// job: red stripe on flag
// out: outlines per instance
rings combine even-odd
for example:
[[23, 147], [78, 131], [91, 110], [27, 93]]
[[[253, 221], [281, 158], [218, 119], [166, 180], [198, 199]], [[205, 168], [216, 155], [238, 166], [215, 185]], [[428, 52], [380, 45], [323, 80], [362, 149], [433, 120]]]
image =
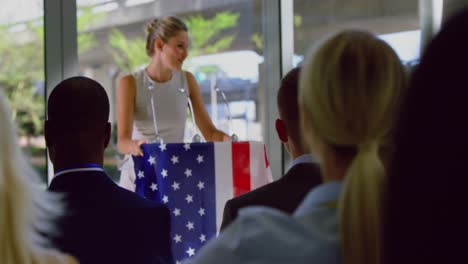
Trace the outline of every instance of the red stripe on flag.
[[250, 191], [251, 190], [250, 175], [250, 151], [248, 142], [233, 142], [232, 145], [232, 155], [233, 181], [234, 197]]

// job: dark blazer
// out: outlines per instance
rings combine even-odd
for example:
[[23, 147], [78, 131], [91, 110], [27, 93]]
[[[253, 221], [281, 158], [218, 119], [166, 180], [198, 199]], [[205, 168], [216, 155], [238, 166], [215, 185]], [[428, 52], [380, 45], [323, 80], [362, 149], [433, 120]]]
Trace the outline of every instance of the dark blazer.
[[66, 207], [64, 216], [57, 220], [57, 233], [48, 235], [51, 239], [54, 246], [60, 250], [76, 257], [80, 263], [173, 263], [170, 236], [170, 217], [169, 210], [163, 205], [141, 198], [136, 194], [118, 186], [103, 172], [94, 171], [88, 172], [73, 172], [60, 175], [53, 179], [49, 187], [50, 191], [64, 194], [64, 199]]
[[319, 167], [316, 163], [301, 163], [292, 167], [284, 176], [277, 180], [261, 187], [232, 199], [227, 202], [224, 208], [223, 218], [221, 226], [221, 230], [230, 224], [237, 217], [239, 209], [249, 206], [258, 205], [275, 208], [287, 213], [292, 214], [297, 207], [309, 191], [314, 187], [318, 185], [322, 182]]

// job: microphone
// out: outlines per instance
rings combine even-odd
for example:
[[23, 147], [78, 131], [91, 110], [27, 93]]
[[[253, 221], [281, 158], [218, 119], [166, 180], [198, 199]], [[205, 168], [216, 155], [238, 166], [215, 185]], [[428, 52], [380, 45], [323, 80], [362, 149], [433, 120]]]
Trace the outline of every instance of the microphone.
[[187, 100], [192, 119], [194, 136], [193, 135], [192, 141], [197, 143], [201, 142], [201, 137], [198, 132], [198, 128], [196, 124], [195, 116], [192, 103], [191, 100], [186, 91], [184, 88], [179, 88], [179, 91], [184, 94], [187, 98]]
[[145, 75], [147, 79], [148, 83], [148, 87], [147, 87], [151, 94], [151, 106], [152, 114], [153, 124], [155, 135], [155, 137], [153, 143], [163, 143], [163, 138], [160, 136], [157, 124], [157, 120], [155, 110], [154, 98], [154, 94], [152, 91], [155, 89], [154, 84], [149, 78], [146, 74], [146, 72], [145, 71]]
[[[232, 115], [230, 111], [229, 103], [224, 92], [217, 87], [215, 87], [215, 90], [216, 92], [221, 94], [221, 97], [223, 101], [223, 103], [226, 107], [228, 119], [229, 125], [229, 130], [231, 133], [232, 129]], [[236, 142], [238, 141], [238, 137], [234, 132], [231, 137], [231, 141]]]

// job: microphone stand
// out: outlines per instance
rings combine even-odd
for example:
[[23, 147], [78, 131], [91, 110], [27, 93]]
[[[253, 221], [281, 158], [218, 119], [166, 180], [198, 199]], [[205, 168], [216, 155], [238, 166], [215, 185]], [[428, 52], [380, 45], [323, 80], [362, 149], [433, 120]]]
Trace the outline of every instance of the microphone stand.
[[151, 95], [151, 106], [152, 114], [153, 124], [155, 135], [155, 137], [153, 143], [163, 143], [163, 138], [160, 136], [157, 124], [157, 121], [155, 109], [154, 96], [153, 89], [154, 91], [154, 85], [153, 81], [149, 79], [145, 71], [145, 76], [147, 77], [148, 85], [148, 90], [150, 91]]
[[194, 135], [192, 139], [192, 142], [196, 142], [197, 143], [201, 142], [201, 137], [198, 132], [198, 128], [196, 124], [195, 116], [192, 103], [190, 98], [186, 92], [184, 88], [179, 88], [179, 91], [184, 94], [187, 98], [188, 106], [189, 104], [189, 109], [191, 114], [193, 126]]
[[[218, 93], [220, 93], [223, 100], [223, 102], [226, 107], [228, 116], [229, 128], [229, 132], [233, 131], [232, 130], [232, 115], [230, 111], [229, 103], [227, 100], [225, 93], [217, 87], [215, 87], [215, 91]], [[231, 140], [231, 141], [236, 142], [238, 141], [238, 136], [234, 133], [232, 133]]]

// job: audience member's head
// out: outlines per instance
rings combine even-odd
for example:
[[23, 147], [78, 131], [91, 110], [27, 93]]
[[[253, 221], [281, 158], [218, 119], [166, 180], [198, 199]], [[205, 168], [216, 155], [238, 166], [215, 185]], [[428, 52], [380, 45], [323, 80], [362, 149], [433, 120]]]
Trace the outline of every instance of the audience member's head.
[[36, 259], [38, 251], [46, 245], [44, 238], [39, 235], [40, 232], [50, 231], [51, 227], [49, 224], [53, 217], [61, 210], [57, 200], [41, 190], [38, 176], [24, 157], [18, 144], [17, 131], [11, 120], [11, 113], [5, 101], [2, 93], [0, 93], [0, 205], [0, 263], [8, 264], [19, 263], [34, 263], [33, 259]]
[[294, 158], [305, 153], [308, 148], [303, 143], [300, 128], [300, 123], [298, 99], [298, 85], [300, 68], [294, 68], [282, 79], [280, 89], [279, 87], [277, 98], [277, 103], [279, 115], [280, 118], [276, 120], [276, 130], [281, 141], [285, 144], [286, 148], [292, 156]]
[[448, 20], [441, 30], [428, 45], [411, 78], [409, 89], [402, 106], [395, 129], [395, 150], [390, 163], [388, 179], [388, 189], [386, 193], [385, 258], [389, 263], [464, 263], [468, 261], [464, 240], [467, 234], [468, 215], [466, 206], [468, 182], [467, 172], [468, 128], [466, 121], [468, 110], [468, 8]]
[[61, 82], [54, 88], [48, 99], [48, 120], [46, 121], [45, 132], [46, 140], [51, 159], [57, 169], [60, 167], [85, 163], [95, 163], [102, 164], [104, 149], [106, 148], [110, 138], [110, 124], [108, 123], [109, 113], [109, 102], [108, 97], [103, 87], [97, 82], [91, 79], [84, 77], [72, 77]]
[[339, 229], [343, 263], [379, 263], [380, 257], [381, 186], [383, 179], [383, 168], [378, 155], [379, 146], [391, 129], [395, 111], [399, 104], [400, 96], [406, 82], [405, 70], [395, 52], [383, 41], [369, 33], [357, 31], [343, 31], [328, 39], [310, 53], [301, 72], [299, 98], [303, 134], [312, 151], [319, 156], [324, 182], [338, 180], [343, 180], [343, 178], [332, 178], [332, 175], [344, 175], [343, 192], [338, 203]]

